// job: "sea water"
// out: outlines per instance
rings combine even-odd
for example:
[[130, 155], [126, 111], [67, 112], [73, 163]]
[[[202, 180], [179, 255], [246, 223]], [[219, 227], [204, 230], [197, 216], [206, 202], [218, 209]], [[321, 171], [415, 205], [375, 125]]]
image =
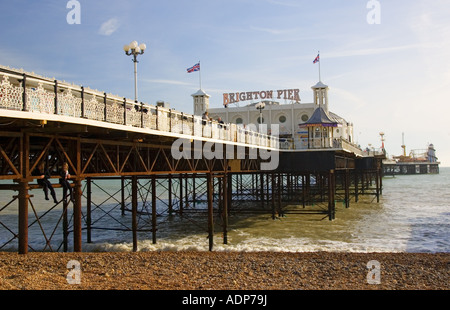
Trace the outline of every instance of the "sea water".
[[[330, 222], [324, 214], [289, 214], [272, 220], [270, 212], [264, 214], [231, 212], [228, 222], [227, 244], [223, 244], [223, 227], [219, 216], [215, 215], [214, 242], [213, 251], [268, 251], [291, 252], [322, 251], [347, 252], [450, 252], [450, 168], [441, 167], [440, 174], [396, 176], [383, 178], [383, 193], [378, 203], [373, 196], [361, 196], [357, 203], [352, 199], [349, 209], [337, 201], [336, 219]], [[182, 216], [176, 215], [169, 216], [166, 211], [167, 190], [158, 197], [158, 210], [156, 244], [152, 242], [151, 221], [151, 205], [140, 206], [140, 210], [149, 214], [139, 217], [138, 227], [144, 230], [138, 233], [138, 251], [170, 251], [189, 250], [208, 251], [207, 216], [205, 212], [188, 213]], [[87, 243], [85, 198], [83, 202], [83, 251], [132, 251], [131, 217], [129, 211], [123, 217], [120, 208], [120, 181], [103, 181], [92, 186], [92, 243]], [[29, 244], [33, 250], [61, 250], [62, 234], [62, 218], [61, 205], [50, 211], [52, 204], [44, 200], [42, 190], [33, 190], [30, 207], [29, 224], [33, 223], [29, 230]], [[12, 199], [12, 192], [2, 191], [0, 197], [0, 239], [1, 251], [17, 251], [17, 239], [13, 237], [17, 230], [17, 200], [4, 208]], [[149, 193], [141, 190], [138, 196], [147, 202], [151, 197], [143, 197]], [[72, 246], [73, 236], [69, 233], [69, 252]], [[301, 211], [303, 206], [290, 206]], [[70, 211], [67, 219], [72, 222]], [[61, 192], [57, 189], [57, 196], [61, 197]], [[238, 209], [240, 203], [233, 202]]]

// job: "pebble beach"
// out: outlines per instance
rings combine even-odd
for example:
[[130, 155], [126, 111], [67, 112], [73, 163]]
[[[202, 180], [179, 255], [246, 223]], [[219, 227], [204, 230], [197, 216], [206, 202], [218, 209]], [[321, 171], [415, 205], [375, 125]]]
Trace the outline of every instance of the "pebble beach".
[[[156, 251], [152, 252], [47, 253], [31, 253], [24, 255], [6, 252], [0, 252], [0, 290], [446, 290], [450, 289], [450, 253], [427, 254], [423, 253], [341, 253], [319, 252], [301, 253], [257, 252], [184, 252]], [[379, 284], [369, 284], [367, 278], [369, 271], [367, 263], [374, 260], [380, 263]], [[69, 284], [67, 277], [71, 270], [66, 265], [73, 260], [79, 262], [80, 271], [79, 284]]]

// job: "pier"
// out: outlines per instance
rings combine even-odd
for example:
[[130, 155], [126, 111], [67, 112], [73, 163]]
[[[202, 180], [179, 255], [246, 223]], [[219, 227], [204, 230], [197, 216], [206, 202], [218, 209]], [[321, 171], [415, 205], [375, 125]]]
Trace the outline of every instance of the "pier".
[[403, 175], [428, 174], [439, 174], [439, 164], [441, 163], [435, 162], [384, 162], [383, 165], [383, 171], [384, 175], [388, 176]]
[[[220, 124], [214, 121], [204, 121], [200, 117], [160, 106], [139, 102], [72, 84], [9, 68], [0, 68], [0, 190], [2, 199], [0, 206], [0, 251], [16, 243], [19, 254], [25, 254], [29, 251], [82, 251], [84, 242], [91, 243], [97, 231], [102, 230], [101, 220], [117, 222], [117, 230], [129, 232], [134, 251], [138, 250], [138, 232], [151, 234], [153, 243], [157, 243], [159, 221], [166, 217], [200, 213], [207, 219], [208, 250], [213, 250], [216, 223], [220, 222], [223, 243], [227, 244], [228, 220], [229, 212], [268, 213], [273, 219], [289, 214], [315, 214], [332, 221], [336, 216], [336, 203], [340, 201], [346, 209], [362, 195], [370, 195], [379, 202], [382, 192], [382, 156], [365, 156], [351, 145], [340, 141], [327, 141], [305, 150], [288, 150], [280, 148], [280, 141], [276, 135], [265, 134], [233, 124]], [[42, 161], [50, 172], [52, 185], [58, 192], [58, 203], [48, 201], [49, 209], [45, 212], [37, 213], [33, 203], [35, 196], [43, 194], [34, 172]], [[72, 195], [61, 196], [60, 173], [63, 163], [68, 163]], [[116, 191], [104, 193], [109, 198], [99, 202], [92, 195], [93, 188], [103, 189], [102, 182], [117, 184]], [[45, 241], [37, 248], [28, 243], [29, 229], [38, 227]], [[7, 225], [3, 219], [6, 212], [17, 214], [17, 225]], [[43, 219], [56, 211], [53, 226], [43, 226]], [[55, 242], [56, 236], [62, 236], [62, 241]], [[301, 205], [304, 209], [291, 207]]]

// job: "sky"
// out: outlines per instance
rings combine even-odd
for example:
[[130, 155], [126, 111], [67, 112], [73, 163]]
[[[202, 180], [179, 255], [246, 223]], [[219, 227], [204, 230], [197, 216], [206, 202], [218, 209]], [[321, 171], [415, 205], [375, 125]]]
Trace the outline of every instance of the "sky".
[[329, 86], [329, 109], [354, 124], [355, 140], [362, 146], [382, 147], [379, 132], [384, 132], [386, 150], [389, 155], [402, 155], [402, 133], [408, 154], [412, 149], [426, 149], [429, 143], [434, 143], [441, 166], [450, 166], [450, 2], [446, 0], [320, 0], [316, 1], [296, 0], [131, 0], [127, 1], [111, 0], [34, 0], [0, 0], [0, 10], [3, 14], [0, 20], [0, 64], [81, 85], [134, 100], [134, 79], [132, 58], [124, 53], [123, 46], [135, 40], [148, 46], [146, 52], [138, 57], [138, 96], [140, 101], [152, 104], [159, 100], [169, 102], [172, 108], [193, 114], [192, 94], [200, 88], [199, 72], [187, 73], [186, 69], [201, 61], [201, 86], [210, 96], [210, 108], [222, 108], [223, 93], [298, 88], [303, 103], [313, 103], [312, 86], [319, 81], [318, 64], [312, 63], [320, 50], [321, 81]]

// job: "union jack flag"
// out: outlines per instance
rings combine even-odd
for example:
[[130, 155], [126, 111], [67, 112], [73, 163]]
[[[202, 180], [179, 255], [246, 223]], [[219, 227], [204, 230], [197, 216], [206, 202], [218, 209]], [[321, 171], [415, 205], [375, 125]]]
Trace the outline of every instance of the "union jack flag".
[[187, 72], [190, 73], [198, 71], [200, 71], [200, 62], [194, 65], [194, 66], [187, 69]]
[[320, 61], [319, 53], [313, 62], [313, 64], [314, 64]]

